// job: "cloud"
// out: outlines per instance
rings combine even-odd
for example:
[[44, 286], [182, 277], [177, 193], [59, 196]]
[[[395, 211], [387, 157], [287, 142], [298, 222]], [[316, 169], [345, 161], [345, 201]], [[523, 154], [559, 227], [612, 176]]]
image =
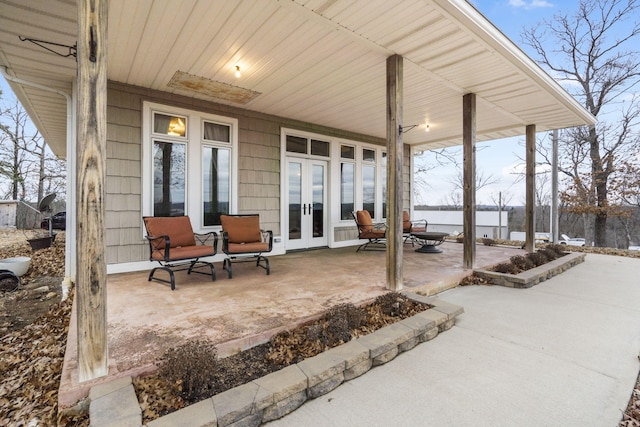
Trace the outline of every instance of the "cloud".
[[539, 8], [547, 8], [554, 7], [553, 4], [545, 0], [508, 0], [509, 6], [517, 8], [524, 8], [525, 10], [529, 10]]

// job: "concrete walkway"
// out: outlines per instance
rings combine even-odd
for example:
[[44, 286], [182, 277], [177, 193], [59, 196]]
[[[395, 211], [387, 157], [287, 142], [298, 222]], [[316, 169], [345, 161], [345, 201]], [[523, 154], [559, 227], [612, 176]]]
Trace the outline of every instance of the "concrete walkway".
[[476, 286], [453, 289], [437, 296], [445, 301], [464, 306], [465, 313], [459, 316], [454, 327], [434, 340], [420, 345], [390, 362], [344, 384], [330, 393], [308, 402], [291, 414], [267, 425], [272, 426], [576, 426], [617, 426], [633, 389], [639, 369], [640, 327], [640, 259], [589, 254], [584, 263], [530, 289], [516, 289], [493, 286]]

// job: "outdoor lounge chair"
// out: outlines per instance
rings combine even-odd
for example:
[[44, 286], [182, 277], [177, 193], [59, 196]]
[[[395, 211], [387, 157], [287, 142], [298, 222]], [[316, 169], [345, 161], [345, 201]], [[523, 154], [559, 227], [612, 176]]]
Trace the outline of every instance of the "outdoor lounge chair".
[[356, 252], [363, 250], [386, 250], [386, 225], [382, 223], [374, 224], [369, 212], [365, 210], [352, 213], [357, 226], [359, 239], [367, 239], [367, 242], [359, 246]]
[[259, 215], [255, 214], [248, 215], [221, 215], [223, 251], [226, 255], [226, 259], [223, 262], [223, 269], [227, 271], [229, 278], [232, 278], [232, 261], [239, 262], [244, 262], [253, 261], [253, 259], [239, 260], [243, 258], [256, 258], [256, 266], [264, 268], [268, 276], [270, 272], [269, 260], [262, 254], [271, 252], [273, 244], [273, 234], [271, 230], [261, 230], [259, 220]]
[[426, 232], [428, 224], [426, 219], [413, 221], [410, 219], [410, 215], [408, 211], [403, 211], [403, 231], [404, 243], [410, 243], [414, 246], [416, 238], [410, 233], [421, 232]]
[[[160, 267], [153, 268], [149, 275], [149, 281], [154, 280], [172, 285], [170, 290], [175, 290], [175, 282], [174, 271], [188, 270], [188, 274], [195, 273], [210, 275], [213, 282], [216, 278], [215, 269], [213, 263], [199, 260], [201, 258], [217, 255], [217, 234], [213, 232], [202, 234], [194, 233], [188, 216], [180, 216], [178, 217], [143, 217], [150, 249], [150, 260], [159, 262]], [[153, 276], [157, 270], [165, 270], [169, 275], [169, 280]], [[195, 271], [196, 268], [207, 268], [207, 271]], [[213, 238], [212, 244], [206, 242]]]

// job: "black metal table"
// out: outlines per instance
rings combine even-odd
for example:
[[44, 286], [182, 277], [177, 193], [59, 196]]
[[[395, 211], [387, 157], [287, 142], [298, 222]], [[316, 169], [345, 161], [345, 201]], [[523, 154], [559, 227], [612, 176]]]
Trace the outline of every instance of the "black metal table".
[[423, 246], [415, 250], [416, 252], [425, 253], [442, 253], [442, 249], [436, 248], [445, 241], [446, 236], [448, 236], [448, 233], [438, 232], [414, 232], [410, 234], [417, 239]]

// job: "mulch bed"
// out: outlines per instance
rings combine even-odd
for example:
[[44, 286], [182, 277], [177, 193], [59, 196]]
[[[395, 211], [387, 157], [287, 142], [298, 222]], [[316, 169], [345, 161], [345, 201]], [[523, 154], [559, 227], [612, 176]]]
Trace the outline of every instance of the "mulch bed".
[[427, 304], [418, 303], [398, 293], [392, 292], [379, 297], [372, 303], [360, 308], [347, 303], [330, 308], [320, 319], [274, 336], [269, 342], [219, 360], [215, 354], [215, 347], [207, 341], [191, 341], [182, 347], [171, 349], [160, 359], [158, 372], [152, 375], [134, 379], [134, 385], [143, 413], [143, 422], [145, 423], [179, 409], [286, 367], [334, 347], [430, 308]]

